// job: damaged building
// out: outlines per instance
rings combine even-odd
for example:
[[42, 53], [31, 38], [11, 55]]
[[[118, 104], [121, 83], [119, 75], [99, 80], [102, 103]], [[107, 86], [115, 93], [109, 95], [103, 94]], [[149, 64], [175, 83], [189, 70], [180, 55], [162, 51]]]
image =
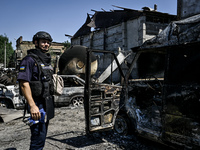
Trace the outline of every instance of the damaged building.
[[171, 15], [166, 13], [158, 12], [157, 9], [157, 5], [152, 9], [148, 7], [143, 7], [142, 10], [136, 10], [114, 6], [123, 10], [99, 11], [94, 11], [95, 13], [91, 17], [88, 13], [86, 21], [79, 30], [75, 33], [71, 39], [71, 45], [82, 45], [94, 49], [102, 50], [117, 51], [119, 47], [123, 50], [129, 50], [133, 47], [137, 47], [144, 43], [146, 40], [150, 39], [156, 35], [166, 27], [171, 21], [176, 20], [176, 15]]
[[[171, 21], [176, 20], [176, 15], [172, 15], [164, 13], [157, 11], [157, 5], [155, 5], [154, 9], [147, 7], [143, 7], [142, 10], [137, 10], [115, 6], [120, 10], [101, 11], [97, 11], [93, 10], [95, 12], [92, 16], [88, 14], [85, 22], [79, 30], [75, 33], [71, 39], [71, 45], [80, 45], [85, 46], [91, 49], [111, 51], [122, 57], [121, 58], [122, 68], [124, 72], [129, 69], [122, 61], [129, 56], [131, 52], [131, 48], [141, 46], [145, 41], [154, 37], [164, 29]], [[103, 72], [110, 64], [112, 60], [110, 62], [110, 56], [107, 54], [100, 54], [97, 56], [98, 62], [98, 69], [95, 75], [98, 79]], [[120, 81], [119, 71], [118, 69], [113, 72], [113, 76], [112, 81], [116, 83]], [[132, 54], [126, 61], [129, 66], [134, 55], [134, 54]]]

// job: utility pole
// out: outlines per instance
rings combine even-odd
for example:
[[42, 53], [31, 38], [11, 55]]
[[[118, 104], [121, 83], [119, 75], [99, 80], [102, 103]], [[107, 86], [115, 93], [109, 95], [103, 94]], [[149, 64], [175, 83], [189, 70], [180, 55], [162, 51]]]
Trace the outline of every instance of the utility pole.
[[4, 58], [4, 68], [6, 68], [6, 42], [5, 40], [5, 45]]

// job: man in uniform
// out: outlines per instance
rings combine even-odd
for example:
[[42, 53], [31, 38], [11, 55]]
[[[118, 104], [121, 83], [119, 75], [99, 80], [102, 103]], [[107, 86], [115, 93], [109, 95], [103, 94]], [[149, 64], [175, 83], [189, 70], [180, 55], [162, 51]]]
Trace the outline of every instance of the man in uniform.
[[41, 116], [40, 110], [43, 109], [46, 113], [46, 121], [37, 123], [30, 126], [31, 132], [31, 138], [30, 149], [39, 150], [44, 148], [47, 132], [49, 120], [54, 117], [54, 104], [52, 94], [53, 96], [52, 83], [52, 79], [53, 69], [51, 66], [51, 57], [48, 52], [52, 41], [50, 34], [46, 32], [41, 31], [36, 33], [33, 37], [33, 43], [35, 44], [35, 48], [27, 51], [28, 55], [21, 61], [18, 77], [18, 82], [19, 80], [21, 90], [28, 104], [28, 111], [30, 112], [32, 120], [40, 120]]

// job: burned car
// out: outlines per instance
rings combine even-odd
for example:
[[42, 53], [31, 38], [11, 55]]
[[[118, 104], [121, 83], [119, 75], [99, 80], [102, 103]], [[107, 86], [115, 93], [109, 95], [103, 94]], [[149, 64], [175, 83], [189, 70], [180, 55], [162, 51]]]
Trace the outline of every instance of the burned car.
[[77, 76], [75, 75], [59, 75], [63, 78], [64, 84], [63, 92], [61, 96], [54, 95], [55, 102], [55, 106], [59, 107], [62, 106], [70, 106], [68, 105], [77, 106], [82, 106], [84, 101], [84, 87], [85, 81]]
[[[75, 106], [79, 106], [83, 105], [84, 98], [85, 72], [86, 53], [87, 47], [80, 45], [73, 45], [70, 47], [60, 56], [58, 64], [59, 69], [59, 73], [63, 79], [64, 81], [64, 85], [63, 94], [60, 96], [55, 96], [55, 105], [58, 106], [66, 106], [70, 105]], [[95, 56], [91, 54], [91, 60], [92, 58], [91, 65], [92, 65], [91, 74], [92, 75], [96, 73], [97, 65], [97, 61]]]
[[0, 84], [0, 106], [8, 108], [17, 109], [22, 109], [24, 106], [24, 97], [20, 95], [19, 94], [19, 90], [18, 86], [10, 85], [6, 86], [2, 84]]
[[[86, 119], [86, 132], [89, 134], [96, 131], [113, 129], [120, 134], [134, 133], [140, 136], [171, 146], [194, 149], [200, 149], [200, 101], [199, 103], [200, 95], [200, 73], [199, 69], [200, 61], [200, 52], [198, 49], [200, 42], [193, 42], [176, 45], [150, 48], [136, 48], [132, 50], [136, 53], [135, 54], [129, 69], [124, 76], [122, 70], [120, 73], [122, 78], [120, 86], [116, 86], [112, 84], [107, 84], [95, 82], [91, 82], [90, 74], [90, 63], [87, 63], [88, 67], [87, 69], [85, 89], [85, 103], [84, 103]], [[88, 62], [90, 61], [89, 56], [92, 50], [88, 50]], [[119, 62], [117, 63], [119, 70], [120, 68]]]

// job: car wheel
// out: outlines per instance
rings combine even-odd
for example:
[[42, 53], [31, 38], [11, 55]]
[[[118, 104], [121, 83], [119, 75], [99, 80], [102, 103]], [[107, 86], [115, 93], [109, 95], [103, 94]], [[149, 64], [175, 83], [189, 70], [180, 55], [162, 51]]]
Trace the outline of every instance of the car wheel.
[[76, 107], [83, 106], [84, 98], [85, 97], [81, 97], [80, 96], [72, 98], [71, 102], [72, 106]]
[[0, 106], [5, 107], [7, 107], [4, 101], [5, 100], [1, 100], [0, 102]]
[[8, 108], [12, 108], [13, 110], [14, 106], [12, 102], [11, 101], [11, 100], [6, 99], [2, 99], [1, 101], [0, 99], [0, 106]]
[[115, 121], [114, 130], [115, 132], [121, 135], [127, 135], [129, 133], [130, 129], [130, 122], [126, 115], [122, 114], [118, 114]]

